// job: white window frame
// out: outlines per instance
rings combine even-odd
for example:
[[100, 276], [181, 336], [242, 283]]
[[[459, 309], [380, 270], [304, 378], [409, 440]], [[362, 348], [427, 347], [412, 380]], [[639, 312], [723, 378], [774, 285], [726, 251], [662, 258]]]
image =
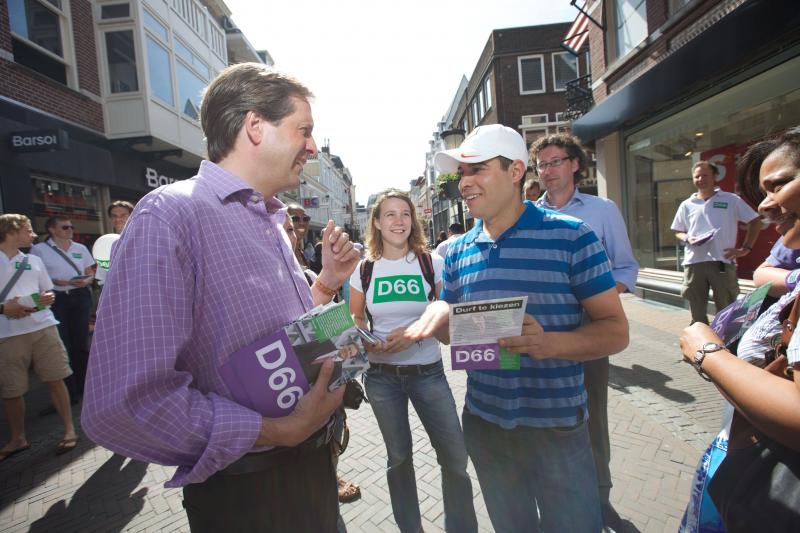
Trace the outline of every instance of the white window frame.
[[483, 89], [485, 97], [485, 108], [487, 113], [492, 107], [491, 84], [491, 76], [487, 76], [483, 83]]
[[[113, 19], [115, 24], [103, 24], [98, 33], [99, 37], [98, 46], [101, 53], [101, 74], [103, 78], [103, 86], [101, 92], [106, 98], [127, 98], [133, 95], [140, 95], [142, 92], [142, 52], [137, 41], [137, 32], [135, 28], [128, 24], [116, 25], [117, 21], [125, 19]], [[111, 91], [111, 83], [110, 74], [108, 66], [108, 54], [106, 38], [106, 34], [122, 31], [131, 31], [133, 35], [133, 41], [136, 64], [137, 83], [139, 87], [136, 91], [120, 92], [115, 93]]]
[[[54, 13], [59, 18], [59, 27], [63, 57], [58, 55], [10, 29], [10, 14], [8, 14], [9, 20], [9, 32], [11, 36], [23, 42], [37, 51], [63, 64], [65, 69], [66, 86], [76, 90], [78, 89], [78, 84], [74, 43], [73, 37], [70, 0], [60, 0], [61, 4], [61, 8], [57, 7], [46, 0], [32, 0], [37, 2]], [[31, 69], [38, 72], [34, 67], [25, 67]], [[40, 73], [42, 75], [49, 78], [50, 77]]]
[[[544, 61], [544, 54], [535, 54], [531, 55], [521, 56], [517, 57], [518, 67], [518, 75], [520, 95], [541, 94], [546, 92], [546, 83]], [[523, 85], [522, 66], [523, 60], [538, 58], [540, 63], [542, 86], [541, 90], [531, 90], [525, 91]]]
[[579, 57], [573, 55], [569, 52], [566, 51], [562, 52], [553, 52], [551, 55], [551, 66], [553, 86], [553, 92], [566, 92], [566, 82], [564, 88], [559, 89], [556, 85], [555, 56], [561, 56], [566, 55], [571, 57], [574, 59], [576, 66], [576, 74], [574, 79], [580, 77], [580, 64]]

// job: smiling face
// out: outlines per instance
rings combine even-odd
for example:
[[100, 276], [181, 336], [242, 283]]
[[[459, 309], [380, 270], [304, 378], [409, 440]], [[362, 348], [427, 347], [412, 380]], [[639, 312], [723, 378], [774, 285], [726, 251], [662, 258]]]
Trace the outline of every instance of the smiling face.
[[307, 232], [310, 221], [310, 219], [302, 208], [289, 208], [287, 211], [287, 216], [293, 224], [296, 237], [301, 240], [304, 238]]
[[783, 237], [784, 245], [790, 248], [800, 248], [800, 167], [796, 155], [789, 148], [782, 148], [771, 153], [764, 161], [761, 167], [759, 181], [762, 188], [766, 193], [766, 197], [759, 206], [759, 212], [776, 225], [776, 229]]
[[317, 147], [312, 136], [314, 124], [309, 103], [305, 99], [297, 97], [291, 97], [295, 111], [283, 118], [277, 125], [265, 120], [260, 121], [260, 164], [266, 171], [271, 181], [270, 185], [280, 191], [290, 190], [299, 186], [300, 182], [299, 176], [308, 157], [317, 153]]
[[117, 206], [110, 209], [110, 217], [115, 233], [121, 233], [130, 215], [130, 211], [126, 208], [121, 206]]
[[473, 217], [478, 218], [490, 223], [510, 211], [513, 206], [522, 205], [519, 185], [519, 181], [523, 178], [525, 170], [524, 163], [518, 160], [513, 161], [505, 170], [500, 159], [496, 158], [475, 164], [459, 163], [458, 172], [461, 176], [459, 184], [459, 189], [466, 205]]
[[384, 248], [390, 246], [396, 249], [408, 248], [408, 241], [411, 234], [413, 222], [413, 217], [411, 208], [407, 202], [400, 198], [387, 198], [381, 203], [377, 217], [372, 220], [375, 227], [380, 233]]
[[[538, 170], [539, 180], [544, 188], [548, 193], [550, 197], [557, 195], [565, 195], [569, 196], [573, 194], [575, 190], [575, 182], [574, 173], [579, 169], [579, 162], [573, 158], [568, 160], [569, 155], [566, 149], [560, 146], [554, 145], [549, 145], [539, 151], [537, 155], [536, 165], [544, 164], [546, 168]], [[558, 167], [554, 163], [559, 163]]]
[[693, 182], [699, 193], [712, 193], [716, 185], [716, 173], [706, 164], [697, 165], [693, 170]]

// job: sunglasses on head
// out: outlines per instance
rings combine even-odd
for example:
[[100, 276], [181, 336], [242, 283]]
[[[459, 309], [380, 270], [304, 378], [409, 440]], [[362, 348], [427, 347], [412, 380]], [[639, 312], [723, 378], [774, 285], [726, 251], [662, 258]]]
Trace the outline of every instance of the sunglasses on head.
[[295, 215], [290, 217], [293, 222], [300, 222], [302, 219], [302, 222], [309, 222], [311, 219], [311, 217], [306, 215], [307, 216], [299, 216]]
[[62, 230], [69, 230], [74, 229], [74, 226], [72, 225], [61, 225], [60, 228]]

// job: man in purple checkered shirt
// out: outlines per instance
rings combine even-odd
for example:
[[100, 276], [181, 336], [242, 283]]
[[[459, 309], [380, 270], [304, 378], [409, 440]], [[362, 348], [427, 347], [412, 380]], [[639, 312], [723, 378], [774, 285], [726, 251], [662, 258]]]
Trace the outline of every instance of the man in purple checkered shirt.
[[336, 477], [325, 425], [341, 402], [344, 387], [330, 393], [326, 386], [333, 369], [330, 360], [322, 368], [318, 381], [286, 418], [269, 419], [236, 403], [218, 370], [232, 353], [288, 323], [317, 304], [326, 303], [354, 269], [359, 257], [346, 235], [330, 221], [324, 232], [323, 270], [310, 290], [282, 227], [287, 209], [274, 195], [297, 187], [304, 162], [317, 152], [309, 103], [311, 92], [295, 80], [255, 63], [229, 66], [206, 88], [201, 107], [201, 119], [210, 161], [203, 161], [196, 177], [155, 190], [138, 203], [114, 252], [114, 269], [110, 271], [100, 305], [87, 379], [82, 416], [83, 429], [94, 441], [124, 456], [178, 468], [166, 487], [184, 487], [184, 503], [192, 531], [335, 531], [338, 509]]

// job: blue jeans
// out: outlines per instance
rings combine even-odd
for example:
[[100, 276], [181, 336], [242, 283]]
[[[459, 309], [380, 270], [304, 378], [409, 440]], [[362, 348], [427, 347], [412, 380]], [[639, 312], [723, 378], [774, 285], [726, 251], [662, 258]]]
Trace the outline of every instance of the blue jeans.
[[[463, 423], [466, 446], [474, 465], [492, 524], [497, 533], [539, 531], [550, 532], [593, 533], [603, 528], [595, 467], [586, 423], [582, 422], [572, 428], [563, 429], [522, 427], [506, 430], [464, 410]], [[537, 516], [537, 504], [541, 517]]]
[[408, 403], [410, 399], [431, 441], [441, 468], [445, 518], [445, 530], [455, 532], [477, 532], [477, 522], [474, 509], [471, 481], [466, 471], [467, 455], [455, 403], [441, 363], [417, 376], [396, 376], [383, 374], [374, 369], [368, 370], [365, 382], [366, 391], [387, 448], [387, 477], [394, 517], [402, 532], [418, 532], [421, 528], [421, 521], [413, 461], [412, 438], [408, 415]]

